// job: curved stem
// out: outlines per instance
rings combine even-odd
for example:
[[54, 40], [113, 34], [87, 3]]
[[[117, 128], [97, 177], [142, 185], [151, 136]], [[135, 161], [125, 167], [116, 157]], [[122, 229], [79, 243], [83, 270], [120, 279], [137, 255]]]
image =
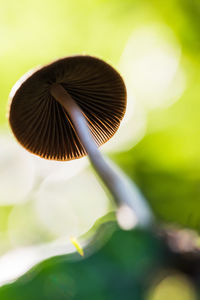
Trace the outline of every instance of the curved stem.
[[152, 223], [153, 217], [151, 212], [145, 200], [137, 188], [132, 186], [125, 176], [121, 175], [119, 171], [114, 170], [105, 160], [99, 151], [97, 145], [93, 139], [82, 111], [67, 91], [59, 84], [52, 84], [50, 91], [51, 95], [63, 106], [69, 115], [73, 124], [82, 144], [87, 152], [91, 162], [94, 168], [101, 178], [107, 187], [114, 197], [117, 204], [121, 206], [126, 204], [131, 208], [134, 214], [137, 218], [137, 222], [142, 226], [148, 226]]

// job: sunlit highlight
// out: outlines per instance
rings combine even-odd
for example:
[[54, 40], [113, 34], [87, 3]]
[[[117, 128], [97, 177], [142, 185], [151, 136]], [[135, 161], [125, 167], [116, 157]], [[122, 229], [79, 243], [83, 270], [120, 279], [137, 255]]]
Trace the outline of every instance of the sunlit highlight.
[[84, 157], [78, 160], [68, 161], [64, 162], [58, 161], [48, 160], [42, 159], [39, 157], [31, 154], [31, 159], [33, 160], [36, 170], [37, 178], [41, 180], [46, 179], [54, 181], [63, 180], [68, 180], [69, 178], [74, 176], [83, 170], [89, 163], [87, 157]]
[[7, 205], [20, 203], [26, 201], [28, 195], [31, 191], [33, 187], [35, 175], [34, 170], [34, 166], [28, 155], [25, 150], [20, 147], [12, 138], [5, 134], [1, 134], [0, 137], [0, 179], [0, 205]]
[[117, 220], [120, 227], [125, 230], [130, 230], [134, 228], [138, 223], [138, 221], [137, 217], [134, 212], [130, 207], [124, 205], [120, 207], [117, 212]]
[[79, 254], [82, 256], [84, 256], [84, 251], [77, 239], [74, 237], [70, 237], [70, 241], [74, 246]]
[[109, 209], [109, 200], [104, 190], [101, 186], [97, 179], [91, 171], [92, 170], [84, 170], [68, 180], [63, 179], [55, 180], [55, 178], [50, 177], [44, 181], [36, 195], [35, 210], [39, 223], [56, 237], [61, 237], [65, 236], [69, 238], [73, 236], [77, 237], [86, 232], [87, 232], [97, 219], [101, 217], [107, 213]]
[[5, 254], [0, 257], [0, 286], [13, 281], [28, 271], [32, 267], [36, 264], [44, 260], [57, 255], [62, 255], [72, 253], [74, 252], [74, 246], [69, 240], [68, 244], [65, 238], [53, 241], [55, 242], [45, 244], [41, 244], [37, 246], [22, 247], [9, 251]]
[[150, 25], [140, 27], [134, 31], [126, 46], [121, 59], [121, 70], [125, 77], [127, 83], [127, 87], [133, 92], [138, 101], [142, 101], [148, 109], [165, 106], [168, 106], [178, 99], [181, 95], [185, 87], [185, 77], [180, 65], [181, 51], [180, 46], [173, 33], [169, 28], [161, 24], [154, 25], [148, 24]]

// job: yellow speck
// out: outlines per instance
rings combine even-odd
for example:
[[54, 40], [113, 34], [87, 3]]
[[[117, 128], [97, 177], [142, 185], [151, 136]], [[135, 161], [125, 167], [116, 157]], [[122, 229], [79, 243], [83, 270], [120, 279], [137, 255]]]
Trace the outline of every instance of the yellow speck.
[[82, 256], [84, 256], [84, 252], [83, 249], [80, 244], [75, 237], [70, 237], [70, 240], [71, 242], [75, 247], [78, 253]]

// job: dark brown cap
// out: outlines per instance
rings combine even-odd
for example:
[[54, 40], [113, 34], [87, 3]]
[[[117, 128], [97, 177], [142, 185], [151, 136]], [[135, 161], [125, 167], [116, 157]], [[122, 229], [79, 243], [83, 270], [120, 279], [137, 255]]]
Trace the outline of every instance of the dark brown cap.
[[57, 83], [61, 84], [78, 104], [82, 110], [87, 120], [92, 136], [99, 147], [112, 137], [117, 130], [124, 115], [126, 106], [126, 89], [123, 81], [119, 73], [108, 64], [101, 60], [90, 56], [73, 56], [61, 59], [41, 68], [26, 78], [11, 98], [9, 119], [12, 130], [18, 141], [29, 151], [46, 159], [63, 160], [72, 160], [83, 156], [87, 154], [79, 139], [71, 121], [63, 107], [53, 97], [50, 93], [50, 88], [52, 84]]

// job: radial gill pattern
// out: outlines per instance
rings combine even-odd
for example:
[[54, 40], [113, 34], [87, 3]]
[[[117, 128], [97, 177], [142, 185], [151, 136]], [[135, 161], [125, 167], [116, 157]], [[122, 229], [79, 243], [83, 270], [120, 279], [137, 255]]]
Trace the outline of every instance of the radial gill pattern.
[[79, 139], [71, 121], [67, 113], [61, 105], [50, 95], [50, 88], [52, 84], [57, 83], [61, 84], [78, 104], [82, 110], [88, 123], [89, 128], [94, 139], [97, 145], [100, 146], [112, 137], [117, 130], [125, 112], [126, 104], [126, 91], [124, 83], [121, 77], [110, 65], [99, 59], [89, 56], [74, 56], [58, 60], [38, 70], [26, 79], [17, 90], [11, 100], [9, 119], [12, 130], [15, 136], [22, 145], [29, 151], [46, 159], [63, 160], [72, 160], [83, 156], [87, 154]]

